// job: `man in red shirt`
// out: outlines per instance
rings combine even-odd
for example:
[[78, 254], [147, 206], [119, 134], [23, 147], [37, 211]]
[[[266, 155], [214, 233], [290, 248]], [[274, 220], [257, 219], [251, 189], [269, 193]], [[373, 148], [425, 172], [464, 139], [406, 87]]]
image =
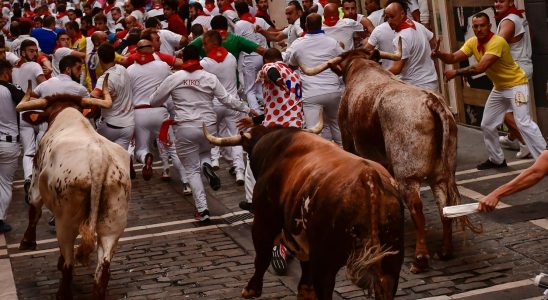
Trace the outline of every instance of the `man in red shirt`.
[[168, 23], [168, 27], [167, 29], [178, 34], [186, 36], [188, 35], [186, 27], [183, 21], [177, 13], [178, 6], [178, 2], [175, 0], [165, 0], [164, 3], [164, 15]]

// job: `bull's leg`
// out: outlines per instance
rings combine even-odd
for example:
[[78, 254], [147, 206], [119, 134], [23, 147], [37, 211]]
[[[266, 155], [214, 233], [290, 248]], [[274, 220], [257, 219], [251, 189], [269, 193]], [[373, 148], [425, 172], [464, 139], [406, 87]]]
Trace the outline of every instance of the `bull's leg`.
[[[272, 249], [275, 239], [282, 229], [281, 218], [274, 217], [275, 213], [271, 211], [266, 210], [262, 207], [258, 207], [255, 211], [255, 216], [252, 228], [252, 238], [256, 255], [254, 263], [255, 271], [248, 283], [241, 293], [243, 298], [247, 298], [258, 297], [262, 294], [263, 278], [272, 258]], [[256, 202], [254, 196], [254, 202]]]
[[313, 274], [313, 283], [316, 294], [318, 300], [328, 300], [332, 299], [335, 284], [336, 280], [336, 275], [339, 268], [335, 268], [332, 263], [326, 264], [327, 259], [321, 261], [317, 260], [311, 261], [311, 267]]
[[423, 212], [423, 207], [419, 192], [420, 185], [420, 181], [416, 179], [407, 179], [405, 181], [404, 192], [403, 192], [406, 204], [409, 210], [416, 229], [416, 239], [415, 260], [412, 264], [410, 271], [413, 273], [419, 273], [424, 271], [428, 266], [428, 260], [429, 258], [428, 251], [425, 240], [425, 220]]
[[58, 299], [72, 299], [71, 282], [72, 284], [72, 274], [74, 262], [74, 243], [78, 233], [78, 226], [62, 220], [56, 219], [56, 232], [61, 254], [58, 264], [58, 269], [62, 272], [62, 277], [56, 297]]
[[42, 208], [43, 204], [41, 198], [37, 198], [33, 199], [31, 198], [29, 205], [28, 218], [29, 216], [29, 223], [22, 240], [21, 240], [19, 248], [21, 250], [36, 250], [36, 227], [40, 219], [42, 212]]
[[300, 280], [298, 286], [298, 295], [297, 300], [315, 300], [316, 296], [313, 284], [313, 278], [312, 273], [310, 269], [310, 262], [306, 261], [301, 261], [301, 271], [302, 271]]
[[95, 274], [93, 290], [93, 299], [105, 299], [108, 283], [110, 276], [110, 264], [118, 239], [120, 235], [109, 235], [105, 236], [100, 236], [98, 240], [98, 249], [97, 247], [98, 261], [97, 266]]
[[[447, 190], [451, 188], [450, 183], [449, 183], [442, 179], [443, 180], [430, 184], [437, 204], [440, 216], [443, 226], [443, 242], [442, 247], [437, 253], [440, 259], [445, 260], [449, 259], [453, 257], [452, 229], [452, 218], [444, 218], [442, 211], [443, 207], [455, 204], [455, 199], [449, 199], [449, 197], [452, 193]], [[453, 195], [456, 190], [458, 194], [458, 192], [455, 185]]]

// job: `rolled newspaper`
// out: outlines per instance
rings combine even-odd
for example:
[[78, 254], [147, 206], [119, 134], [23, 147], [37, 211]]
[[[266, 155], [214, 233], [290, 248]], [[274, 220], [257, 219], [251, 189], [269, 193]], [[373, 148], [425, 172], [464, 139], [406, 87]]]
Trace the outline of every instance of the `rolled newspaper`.
[[470, 204], [466, 204], [451, 206], [447, 206], [443, 208], [443, 213], [444, 217], [451, 218], [459, 217], [462, 216], [478, 212], [478, 209], [479, 203], [468, 203]]

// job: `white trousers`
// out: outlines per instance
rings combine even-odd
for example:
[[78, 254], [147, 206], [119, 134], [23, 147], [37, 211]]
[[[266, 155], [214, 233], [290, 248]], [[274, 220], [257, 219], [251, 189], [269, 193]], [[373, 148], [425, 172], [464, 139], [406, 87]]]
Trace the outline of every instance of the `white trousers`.
[[261, 69], [263, 65], [263, 60], [262, 56], [258, 55], [245, 55], [243, 59], [243, 66], [244, 88], [246, 98], [250, 108], [258, 112], [262, 110], [259, 104], [259, 99], [263, 100], [262, 93], [262, 83], [256, 81], [257, 74]]
[[499, 90], [492, 90], [487, 100], [484, 111], [481, 126], [484, 137], [484, 140], [490, 160], [494, 163], [501, 164], [504, 159], [504, 155], [500, 145], [498, 133], [496, 128], [503, 122], [505, 112], [510, 109], [513, 111], [516, 124], [533, 157], [536, 159], [546, 148], [546, 143], [536, 123], [530, 118], [528, 105], [529, 99], [529, 91], [527, 83], [510, 88]]
[[[211, 159], [214, 160], [219, 160], [221, 156], [225, 158], [225, 159], [229, 161], [233, 161], [232, 154], [232, 147], [224, 147], [214, 146], [211, 151]], [[217, 125], [218, 131], [218, 136], [227, 136], [229, 135], [227, 127], [225, 123], [219, 123], [219, 119], [217, 119], [218, 121]], [[214, 108], [215, 110], [215, 105]]]
[[[223, 136], [230, 136], [238, 134], [238, 129], [236, 123], [242, 116], [242, 112], [235, 111], [222, 105], [215, 105], [214, 110], [217, 116], [217, 120], [218, 132]], [[231, 159], [236, 172], [244, 172], [245, 167], [243, 159], [243, 150], [242, 146], [235, 146], [231, 147], [222, 147], [230, 149], [228, 152], [229, 157], [225, 156], [223, 151], [223, 156], [227, 159]], [[212, 157], [216, 158], [215, 157], [212, 150]], [[223, 126], [225, 130], [222, 130]]]
[[96, 124], [98, 133], [106, 138], [111, 141], [119, 145], [126, 150], [129, 148], [129, 145], [133, 137], [134, 133], [135, 126], [131, 126], [120, 128], [114, 128], [107, 126], [106, 122], [102, 120], [98, 120]]
[[158, 136], [161, 123], [169, 117], [169, 113], [165, 107], [154, 107], [156, 108], [135, 109], [135, 158], [142, 163], [144, 163], [146, 154], [151, 152], [149, 149], [149, 143], [153, 137], [155, 140]]
[[[211, 163], [210, 158], [211, 145], [205, 137], [201, 127], [184, 127], [175, 125], [174, 131], [176, 140], [175, 143], [177, 154], [183, 165], [186, 170], [187, 177], [193, 194], [197, 211], [202, 212], [208, 208], [205, 192], [201, 177], [201, 171], [203, 163]], [[207, 127], [210, 133], [216, 134], [216, 125], [212, 125]]]
[[20, 144], [16, 143], [0, 142], [0, 220], [5, 220], [8, 208], [11, 202], [12, 198], [12, 187], [13, 179], [18, 163], [18, 158], [20, 154]]
[[158, 149], [160, 157], [162, 161], [163, 167], [164, 170], [169, 169], [169, 158], [172, 158], [173, 165], [177, 172], [182, 183], [188, 183], [187, 174], [186, 176], [186, 171], [179, 158], [177, 155], [175, 145], [175, 136], [171, 125], [168, 132], [169, 138], [172, 142], [171, 146], [167, 146], [158, 139], [157, 140]]
[[21, 143], [23, 147], [23, 155], [22, 162], [23, 166], [24, 178], [26, 180], [31, 178], [33, 166], [33, 159], [38, 145], [40, 140], [44, 134], [47, 128], [47, 123], [43, 123], [37, 126], [32, 125], [21, 119], [20, 126], [20, 135]]
[[303, 107], [306, 129], [315, 126], [319, 120], [320, 109], [323, 108], [324, 126], [321, 136], [329, 140], [335, 141], [338, 145], [342, 145], [342, 140], [338, 122], [338, 111], [342, 92], [333, 92], [303, 99]]
[[247, 163], [245, 171], [245, 192], [246, 200], [248, 203], [252, 203], [253, 193], [254, 188], [256, 181], [250, 166], [249, 155], [248, 153], [247, 159]]

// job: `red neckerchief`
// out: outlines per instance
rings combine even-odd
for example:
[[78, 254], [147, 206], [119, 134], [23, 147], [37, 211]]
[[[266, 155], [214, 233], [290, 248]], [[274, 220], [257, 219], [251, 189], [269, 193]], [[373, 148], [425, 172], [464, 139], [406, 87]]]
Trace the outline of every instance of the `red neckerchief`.
[[485, 48], [484, 45], [488, 43], [490, 39], [494, 36], [494, 34], [493, 32], [489, 32], [487, 36], [485, 38], [481, 39], [478, 38], [478, 40], [477, 49], [479, 53], [483, 53], [485, 52]]
[[334, 26], [339, 20], [339, 16], [337, 15], [332, 15], [330, 16], [326, 16], [325, 15], [323, 24], [330, 27]]
[[21, 57], [23, 58], [18, 59], [20, 60], [16, 62], [15, 67], [18, 68], [22, 66], [23, 64], [27, 62], [25, 58]]
[[81, 37], [82, 39], [82, 33], [78, 31], [75, 36], [71, 38], [72, 43], [74, 43], [80, 39]]
[[205, 6], [205, 8], [210, 12], [212, 12], [215, 8], [216, 7], [214, 3], [207, 3], [206, 1]]
[[524, 10], [520, 10], [518, 9], [513, 5], [512, 5], [505, 11], [501, 13], [496, 15], [495, 18], [498, 21], [502, 20], [504, 18], [510, 14], [514, 14], [520, 17], [520, 18], [524, 18], [523, 17]]
[[86, 3], [86, 5], [90, 5], [88, 6], [93, 7], [93, 2], [94, 4], [95, 0], [88, 0]]
[[131, 54], [132, 54], [136, 53], [137, 47], [137, 45], [130, 45], [126, 48], [128, 48], [127, 52]]
[[60, 12], [56, 15], [56, 19], [60, 19], [64, 17], [65, 15], [66, 17], [66, 12]]
[[216, 29], [216, 31], [220, 33], [221, 36], [224, 40], [228, 35], [228, 31], [226, 30]]
[[137, 64], [143, 65], [155, 60], [155, 58], [153, 55], [153, 53], [136, 52], [133, 54], [128, 56], [128, 64], [132, 64], [134, 62], [139, 63]]
[[351, 16], [345, 16], [345, 18], [347, 18], [357, 21], [357, 14], [355, 14]]
[[253, 24], [254, 24], [256, 20], [257, 19], [248, 12], [246, 13], [245, 13], [239, 16], [241, 20], [247, 21]]
[[26, 11], [23, 15], [24, 18], [29, 18], [31, 19], [35, 17], [36, 15], [37, 14], [32, 11]]
[[209, 16], [210, 16], [210, 15], [206, 13], [202, 10], [201, 9], [198, 13], [198, 16], [207, 16], [205, 17]]
[[87, 35], [87, 36], [91, 36], [96, 30], [97, 29], [93, 26], [89, 27], [88, 27], [86, 31]]
[[145, 12], [145, 8], [143, 7], [138, 7], [140, 8], [135, 8], [140, 11], [144, 14]]
[[104, 13], [104, 14], [108, 14], [115, 5], [115, 2], [114, 2], [111, 4], [108, 3], [108, 1], [106, 1], [103, 7]]
[[328, 1], [326, 0], [319, 0], [319, 3], [323, 6], [321, 7], [325, 7], [328, 3]]
[[126, 29], [119, 31], [115, 33], [115, 37], [119, 39], [123, 39], [128, 33], [128, 30]]
[[212, 59], [219, 63], [223, 62], [228, 54], [228, 52], [224, 47], [220, 46], [214, 46], [207, 54], [207, 56]]
[[161, 125], [159, 133], [159, 137], [158, 137], [160, 141], [161, 142], [168, 147], [172, 145], [172, 141], [170, 140], [168, 132], [169, 130], [169, 126], [178, 124], [175, 120], [171, 119], [166, 119], [168, 120], [163, 121]]
[[232, 3], [228, 3], [221, 8], [221, 12], [229, 11], [230, 10], [234, 11], [234, 9], [231, 4]]
[[200, 60], [196, 60], [192, 59], [193, 60], [188, 60], [183, 63], [181, 69], [186, 71], [189, 72], [194, 72], [194, 71], [203, 69], [199, 61]]
[[405, 18], [401, 23], [397, 29], [394, 31], [399, 32], [402, 30], [407, 28], [411, 28], [416, 30], [415, 24], [414, 24], [412, 20], [411, 20], [407, 17], [405, 17]]

